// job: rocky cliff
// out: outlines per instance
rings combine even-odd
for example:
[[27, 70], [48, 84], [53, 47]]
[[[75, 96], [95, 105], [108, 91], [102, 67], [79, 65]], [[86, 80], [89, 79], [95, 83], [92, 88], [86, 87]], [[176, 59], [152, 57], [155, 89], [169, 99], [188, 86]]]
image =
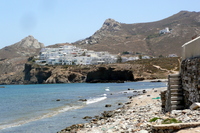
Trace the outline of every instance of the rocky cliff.
[[95, 70], [88, 72], [86, 80], [86, 82], [92, 82], [90, 83], [99, 82], [117, 82], [130, 81], [134, 81], [134, 79], [133, 72], [130, 70], [121, 70], [116, 68], [106, 67], [100, 67]]
[[135, 81], [139, 80], [150, 79], [167, 78], [167, 75], [172, 74], [178, 70], [179, 66], [179, 58], [160, 58], [156, 59], [150, 59], [134, 61], [124, 63], [120, 63], [103, 65], [92, 65], [84, 66], [86, 65], [72, 66], [67, 65], [59, 66], [41, 66], [37, 65], [30, 61], [25, 64], [24, 70], [19, 72], [17, 71], [10, 74], [4, 74], [4, 76], [0, 77], [0, 84], [31, 84], [54, 83], [74, 83], [87, 82], [91, 83], [104, 82], [114, 82]]
[[38, 84], [45, 83], [73, 83], [88, 82], [92, 83], [97, 82], [115, 82], [122, 81], [120, 82], [127, 81], [132, 81], [134, 80], [132, 71], [126, 70], [120, 70], [116, 68], [114, 68], [103, 66], [100, 67], [96, 66], [73, 66], [75, 67], [67, 66], [41, 66], [30, 64], [25, 64], [24, 77], [24, 83], [35, 84], [40, 83]]

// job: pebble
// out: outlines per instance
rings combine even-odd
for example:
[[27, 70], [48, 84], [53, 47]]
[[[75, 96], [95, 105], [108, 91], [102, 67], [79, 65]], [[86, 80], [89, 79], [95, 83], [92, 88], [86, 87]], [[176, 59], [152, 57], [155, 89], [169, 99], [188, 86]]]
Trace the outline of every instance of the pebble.
[[[170, 113], [163, 113], [161, 109], [161, 103], [159, 100], [151, 104], [149, 104], [145, 106], [129, 106], [127, 104], [119, 109], [118, 109], [114, 111], [106, 112], [105, 111], [103, 115], [107, 118], [102, 119], [94, 120], [98, 122], [92, 123], [88, 123], [84, 124], [84, 128], [78, 130], [74, 130], [78, 133], [91, 132], [96, 131], [104, 133], [121, 132], [128, 133], [132, 132], [141, 133], [147, 133], [151, 131], [151, 126], [153, 125], [157, 125], [161, 124], [164, 119], [170, 118], [174, 118], [179, 121], [182, 121], [182, 123], [195, 122], [200, 122], [200, 112], [197, 110], [192, 110], [188, 109], [182, 110], [174, 110]], [[156, 118], [154, 117], [161, 118], [153, 122], [149, 122], [152, 118]]]

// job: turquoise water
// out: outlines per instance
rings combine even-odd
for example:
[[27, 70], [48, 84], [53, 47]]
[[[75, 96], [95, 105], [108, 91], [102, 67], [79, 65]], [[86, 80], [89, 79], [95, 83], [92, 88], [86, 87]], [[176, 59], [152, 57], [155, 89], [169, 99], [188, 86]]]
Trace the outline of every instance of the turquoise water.
[[[93, 116], [98, 115], [105, 110], [112, 110], [118, 108], [118, 103], [127, 101], [127, 96], [133, 93], [124, 93], [128, 88], [141, 89], [149, 89], [163, 87], [167, 85], [161, 82], [157, 83], [145, 82], [127, 82], [125, 83], [100, 83], [92, 84], [84, 83], [62, 84], [52, 84], [30, 85], [5, 85], [5, 88], [0, 88], [0, 133], [40, 133], [40, 132], [47, 133], [55, 133], [60, 130], [64, 128], [73, 124], [82, 123], [87, 122], [81, 118], [85, 116]], [[105, 108], [105, 104], [112, 104], [112, 108]], [[87, 102], [83, 102], [78, 99], [87, 99]]]

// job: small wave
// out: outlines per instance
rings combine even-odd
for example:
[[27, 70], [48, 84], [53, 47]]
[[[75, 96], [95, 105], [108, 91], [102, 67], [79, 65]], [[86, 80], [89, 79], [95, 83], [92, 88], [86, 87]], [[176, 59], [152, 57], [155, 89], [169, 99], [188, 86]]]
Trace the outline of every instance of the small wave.
[[0, 130], [4, 129], [9, 128], [20, 126], [24, 124], [25, 124], [35, 121], [51, 117], [55, 116], [59, 114], [70, 110], [77, 109], [81, 108], [83, 106], [66, 106], [61, 108], [60, 108], [55, 111], [45, 114], [44, 114], [41, 116], [36, 117], [28, 120], [23, 120], [9, 124], [0, 125]]
[[105, 87], [105, 91], [110, 91], [110, 87]]
[[111, 91], [109, 89], [105, 89], [105, 91]]
[[87, 100], [86, 104], [90, 104], [98, 102], [106, 99], [108, 97], [105, 96], [103, 97], [102, 97], [90, 99]]

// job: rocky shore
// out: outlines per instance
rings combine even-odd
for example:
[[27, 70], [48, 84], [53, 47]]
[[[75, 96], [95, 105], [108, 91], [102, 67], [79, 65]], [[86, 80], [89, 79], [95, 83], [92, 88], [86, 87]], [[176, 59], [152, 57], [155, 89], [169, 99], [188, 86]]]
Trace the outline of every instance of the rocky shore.
[[[146, 90], [143, 94], [136, 97], [129, 97], [130, 99], [128, 102], [124, 103], [122, 107], [117, 109], [113, 111], [103, 111], [102, 116], [88, 117], [89, 122], [88, 123], [73, 125], [68, 127], [57, 133], [146, 133], [150, 132], [155, 133], [168, 133], [175, 132], [181, 129], [181, 125], [180, 128], [172, 128], [166, 129], [160, 128], [156, 128], [156, 125], [162, 125], [168, 123], [189, 123], [200, 122], [200, 114], [199, 110], [193, 111], [189, 109], [172, 111], [171, 113], [164, 113], [161, 109], [161, 105], [160, 92], [167, 88], [155, 88], [157, 89]], [[178, 132], [183, 133], [196, 131], [200, 131], [198, 128], [190, 128]], [[194, 127], [198, 126], [198, 123], [194, 126]]]

